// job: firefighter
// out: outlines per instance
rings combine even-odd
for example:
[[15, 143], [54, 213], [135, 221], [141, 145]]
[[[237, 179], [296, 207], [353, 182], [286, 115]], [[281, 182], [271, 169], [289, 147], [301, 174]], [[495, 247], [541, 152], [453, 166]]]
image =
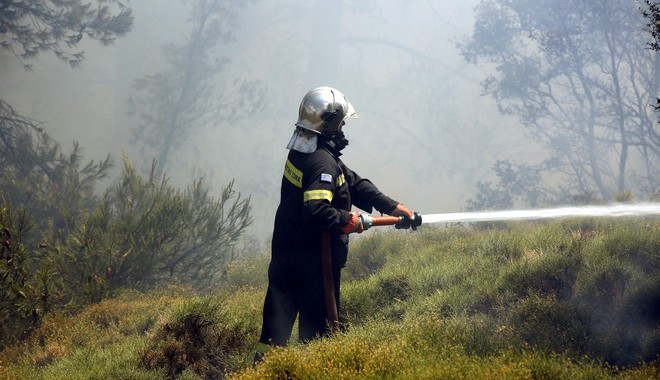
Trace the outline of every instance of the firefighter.
[[[362, 232], [368, 228], [372, 208], [389, 215], [413, 218], [413, 212], [403, 205], [380, 192], [376, 186], [347, 167], [340, 158], [341, 152], [349, 143], [342, 131], [346, 118], [357, 118], [356, 110], [341, 92], [331, 87], [318, 87], [308, 92], [301, 101], [298, 120], [292, 137], [287, 146], [290, 151], [286, 160], [281, 185], [280, 203], [276, 213], [272, 241], [272, 255], [268, 271], [269, 282], [264, 304], [262, 329], [255, 361], [273, 346], [285, 346], [289, 340], [296, 317], [299, 318], [299, 341], [305, 342], [329, 332], [323, 282], [321, 255], [323, 233], [328, 234], [336, 308], [339, 311], [340, 272], [347, 261], [349, 234]], [[352, 211], [353, 205], [367, 213]]]

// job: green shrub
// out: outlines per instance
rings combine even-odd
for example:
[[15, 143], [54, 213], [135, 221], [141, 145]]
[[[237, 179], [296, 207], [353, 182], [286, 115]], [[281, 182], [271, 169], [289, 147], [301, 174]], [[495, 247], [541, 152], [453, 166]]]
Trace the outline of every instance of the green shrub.
[[[546, 354], [532, 350], [503, 348], [496, 352], [479, 354], [478, 351], [488, 352], [477, 347], [482, 343], [478, 335], [489, 328], [489, 323], [482, 323], [480, 329], [466, 331], [473, 319], [444, 321], [432, 318], [419, 318], [397, 325], [386, 321], [371, 321], [354, 329], [348, 334], [341, 334], [309, 344], [277, 349], [267, 354], [264, 361], [255, 368], [247, 368], [229, 375], [233, 379], [322, 379], [490, 379], [494, 378], [513, 379], [562, 379], [585, 378], [589, 379], [628, 378], [653, 378], [654, 369], [650, 366], [642, 367], [630, 376], [626, 370], [614, 375], [610, 368], [601, 366], [587, 359], [573, 358], [558, 354]], [[473, 350], [466, 350], [462, 344], [471, 340], [476, 344]]]
[[601, 301], [597, 303], [592, 300], [581, 300], [590, 307], [592, 315], [594, 335], [594, 344], [591, 348], [592, 355], [602, 357], [609, 362], [619, 365], [633, 365], [641, 361], [649, 362], [657, 359], [660, 342], [660, 328], [658, 328], [660, 297], [660, 279], [657, 275], [651, 278], [637, 279], [626, 286], [626, 290], [619, 297]]
[[521, 237], [518, 234], [496, 231], [489, 234], [487, 239], [481, 239], [480, 244], [475, 247], [475, 254], [486, 256], [500, 262], [505, 263], [512, 262], [518, 260], [523, 254]]
[[82, 226], [71, 235], [60, 253], [65, 261], [64, 265], [76, 269], [66, 273], [68, 281], [75, 283], [83, 279], [93, 287], [113, 289], [126, 286], [144, 288], [170, 282], [184, 283], [205, 289], [216, 284], [221, 278], [227, 264], [233, 257], [233, 247], [251, 222], [249, 199], [244, 200], [234, 191], [232, 182], [223, 191], [220, 199], [214, 199], [201, 181], [196, 181], [184, 191], [170, 187], [165, 179], [157, 180], [153, 167], [148, 178], [142, 178], [125, 158], [121, 181], [108, 190], [94, 213], [88, 216]]
[[0, 100], [0, 168], [2, 168], [2, 181], [0, 181], [0, 192], [8, 202], [25, 211], [33, 220], [39, 233], [26, 243], [35, 246], [52, 230], [54, 239], [50, 244], [61, 241], [80, 223], [83, 213], [91, 211], [97, 204], [96, 185], [107, 176], [113, 164], [110, 155], [98, 162], [91, 161], [83, 163], [83, 150], [74, 140], [72, 152], [64, 152], [59, 144], [46, 133], [38, 121], [18, 115], [5, 101]]
[[[58, 197], [51, 206], [63, 212], [59, 213], [30, 208], [43, 219], [36, 220], [23, 211], [15, 221], [11, 208], [11, 201], [4, 198], [0, 210], [0, 282], [0, 346], [28, 335], [50, 310], [64, 306], [72, 309], [105, 299], [121, 288], [130, 287], [143, 290], [169, 283], [185, 283], [204, 290], [216, 285], [223, 279], [227, 264], [234, 259], [236, 243], [251, 222], [249, 199], [244, 199], [234, 190], [232, 182], [224, 188], [219, 199], [213, 198], [200, 179], [183, 191], [168, 185], [166, 179], [158, 180], [153, 170], [147, 178], [141, 177], [125, 158], [121, 180], [107, 190], [100, 200], [93, 195], [93, 183], [102, 177], [110, 162], [79, 168], [80, 157], [78, 152], [70, 157], [71, 162], [52, 170], [65, 177], [65, 184], [53, 193]], [[40, 168], [35, 188], [48, 185], [51, 177], [41, 172], [50, 168]], [[57, 194], [68, 191], [71, 199]], [[16, 198], [14, 188], [10, 194]]]
[[26, 337], [38, 326], [43, 316], [53, 309], [63, 289], [62, 282], [58, 277], [54, 263], [56, 258], [50, 248], [46, 247], [38, 248], [29, 246], [29, 242], [34, 236], [34, 222], [23, 212], [13, 213], [11, 202], [3, 200], [0, 206], [0, 349], [9, 344]]
[[602, 238], [599, 245], [600, 249], [604, 255], [614, 258], [620, 258], [625, 261], [635, 265], [647, 273], [651, 273], [657, 270], [657, 266], [660, 265], [660, 231], [657, 225], [653, 227], [649, 225], [631, 224], [622, 224], [617, 224], [616, 228], [612, 227]]
[[407, 357], [404, 352], [404, 342], [400, 339], [401, 330], [384, 326], [384, 322], [373, 322], [355, 329], [349, 334], [338, 334], [330, 338], [320, 339], [304, 345], [296, 345], [285, 348], [277, 348], [266, 354], [264, 360], [255, 368], [249, 368], [233, 373], [229, 377], [235, 379], [246, 379], [283, 378], [296, 379], [300, 378], [309, 379], [353, 379], [357, 378], [366, 379], [383, 379], [394, 378], [406, 364]]
[[631, 265], [618, 259], [602, 257], [602, 259], [599, 254], [599, 260], [589, 259], [576, 282], [576, 296], [583, 299], [588, 303], [592, 303], [595, 305], [609, 303], [621, 297], [636, 271]]
[[268, 283], [268, 267], [270, 260], [270, 254], [263, 254], [247, 259], [243, 259], [239, 258], [227, 264], [225, 281], [222, 284], [233, 288], [249, 287], [262, 288], [266, 288]]
[[498, 318], [484, 314], [477, 314], [457, 313], [449, 316], [433, 315], [410, 316], [404, 320], [407, 331], [405, 336], [411, 345], [423, 347], [426, 352], [442, 355], [456, 350], [468, 355], [490, 355], [508, 346], [511, 337], [499, 323]]
[[660, 301], [660, 277], [657, 270], [658, 263], [658, 253], [654, 250], [660, 237], [657, 223], [648, 224], [624, 222], [617, 223], [611, 222], [601, 227], [603, 232], [595, 236], [587, 248], [585, 256], [585, 265], [576, 282], [575, 301], [580, 303], [582, 308], [589, 310], [593, 338], [588, 350], [590, 355], [618, 365], [633, 365], [642, 360], [651, 361], [656, 359], [660, 338], [660, 330], [657, 325], [657, 321], [660, 316], [657, 307]]
[[377, 231], [373, 231], [367, 236], [361, 236], [352, 240], [350, 246], [349, 259], [346, 266], [341, 273], [345, 280], [362, 279], [376, 272], [384, 266], [388, 258], [401, 247], [401, 243], [386, 234]]
[[222, 301], [222, 316], [224, 323], [231, 327], [244, 332], [244, 338], [247, 344], [256, 344], [261, 325], [263, 304], [266, 291], [265, 288], [242, 287], [227, 290], [223, 290], [212, 296]]
[[557, 352], [566, 352], [578, 356], [586, 352], [592, 336], [590, 325], [589, 314], [586, 310], [582, 310], [579, 306], [570, 302], [562, 302], [553, 294], [530, 294], [529, 296], [515, 303], [507, 312], [507, 321], [514, 335], [520, 343], [546, 351]]
[[66, 310], [51, 313], [45, 316], [31, 335], [21, 342], [13, 345], [0, 353], [0, 362], [42, 367], [69, 357], [79, 348], [83, 347], [93, 350], [116, 344], [129, 337], [144, 336], [156, 323], [162, 314], [174, 305], [179, 304], [191, 293], [190, 289], [168, 287], [159, 292], [145, 294], [132, 291], [126, 291], [111, 299], [108, 299], [88, 307], [73, 316]]
[[522, 298], [534, 293], [553, 295], [564, 300], [570, 298], [573, 292], [574, 283], [581, 268], [582, 262], [580, 255], [571, 253], [567, 254], [559, 252], [559, 253], [530, 252], [525, 258], [514, 263], [505, 269], [498, 280], [497, 285], [499, 290], [510, 294], [514, 300]]
[[201, 377], [207, 379], [216, 379], [224, 376], [225, 371], [230, 369], [232, 361], [237, 360], [231, 356], [238, 356], [246, 350], [247, 342], [245, 338], [247, 334], [242, 325], [232, 325], [227, 323], [225, 316], [226, 312], [217, 298], [209, 297], [203, 297], [190, 300], [172, 313], [170, 317], [159, 326], [151, 338], [149, 345], [140, 351], [139, 355], [144, 368], [161, 371], [169, 378], [175, 378], [187, 370], [192, 371]]
[[73, 352], [59, 360], [44, 365], [34, 366], [7, 367], [0, 371], [0, 380], [30, 379], [55, 380], [65, 379], [69, 380], [100, 379], [119, 379], [156, 380], [164, 378], [161, 373], [147, 370], [138, 366], [136, 360], [137, 353], [146, 343], [144, 338], [129, 337], [119, 342], [102, 347], [79, 347]]

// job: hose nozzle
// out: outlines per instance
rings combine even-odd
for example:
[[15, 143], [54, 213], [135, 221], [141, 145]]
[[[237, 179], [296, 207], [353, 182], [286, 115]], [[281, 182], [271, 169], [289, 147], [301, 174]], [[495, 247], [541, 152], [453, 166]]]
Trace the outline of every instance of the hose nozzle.
[[421, 226], [422, 222], [422, 217], [420, 213], [414, 212], [412, 218], [404, 217], [400, 217], [400, 221], [396, 224], [395, 223], [395, 228], [400, 229], [409, 229], [416, 230], [417, 227]]

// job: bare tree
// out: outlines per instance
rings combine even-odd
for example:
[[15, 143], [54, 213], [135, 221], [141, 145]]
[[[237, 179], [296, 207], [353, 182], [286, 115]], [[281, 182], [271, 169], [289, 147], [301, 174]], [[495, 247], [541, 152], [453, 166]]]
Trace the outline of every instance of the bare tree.
[[128, 100], [131, 112], [138, 115], [140, 123], [133, 131], [133, 142], [142, 146], [143, 152], [154, 151], [157, 158], [157, 172], [160, 176], [178, 148], [185, 144], [195, 128], [200, 128], [208, 124], [216, 124], [220, 118], [229, 122], [240, 112], [246, 112], [261, 103], [262, 91], [258, 81], [237, 80], [220, 95], [216, 92], [213, 79], [222, 70], [227, 60], [215, 50], [222, 44], [233, 40], [237, 9], [243, 5], [233, 1], [223, 0], [195, 0], [191, 2], [190, 32], [183, 44], [177, 45], [172, 43], [165, 46], [163, 52], [168, 68], [161, 72], [135, 80], [134, 88], [135, 94]]
[[472, 63], [486, 62], [494, 65], [496, 73], [483, 82], [484, 92], [494, 97], [503, 113], [516, 115], [526, 127], [530, 136], [547, 148], [551, 157], [543, 165], [545, 174], [560, 176], [565, 188], [581, 194], [596, 191], [602, 199], [608, 199], [631, 188], [641, 191], [655, 192], [659, 185], [660, 135], [650, 105], [656, 100], [657, 90], [655, 55], [646, 50], [641, 39], [642, 19], [632, 0], [563, 2], [558, 0], [518, 1], [488, 0], [478, 6], [473, 36], [461, 47], [466, 60]]

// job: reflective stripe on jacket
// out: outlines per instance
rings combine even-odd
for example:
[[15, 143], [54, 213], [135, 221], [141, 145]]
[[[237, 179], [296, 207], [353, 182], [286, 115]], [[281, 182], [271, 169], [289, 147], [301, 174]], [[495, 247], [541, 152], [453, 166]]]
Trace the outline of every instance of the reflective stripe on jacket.
[[340, 153], [329, 146], [320, 143], [316, 151], [312, 153], [301, 153], [294, 150], [290, 151], [286, 160], [282, 179], [280, 203], [276, 213], [273, 237], [273, 258], [304, 256], [320, 252], [320, 232], [331, 230], [333, 237], [333, 256], [339, 254], [339, 259], [344, 261], [347, 251], [348, 235], [341, 233], [341, 228], [348, 223], [352, 204], [370, 214], [374, 208], [383, 213], [391, 213], [398, 203], [380, 192], [374, 184], [351, 170], [339, 159]]

